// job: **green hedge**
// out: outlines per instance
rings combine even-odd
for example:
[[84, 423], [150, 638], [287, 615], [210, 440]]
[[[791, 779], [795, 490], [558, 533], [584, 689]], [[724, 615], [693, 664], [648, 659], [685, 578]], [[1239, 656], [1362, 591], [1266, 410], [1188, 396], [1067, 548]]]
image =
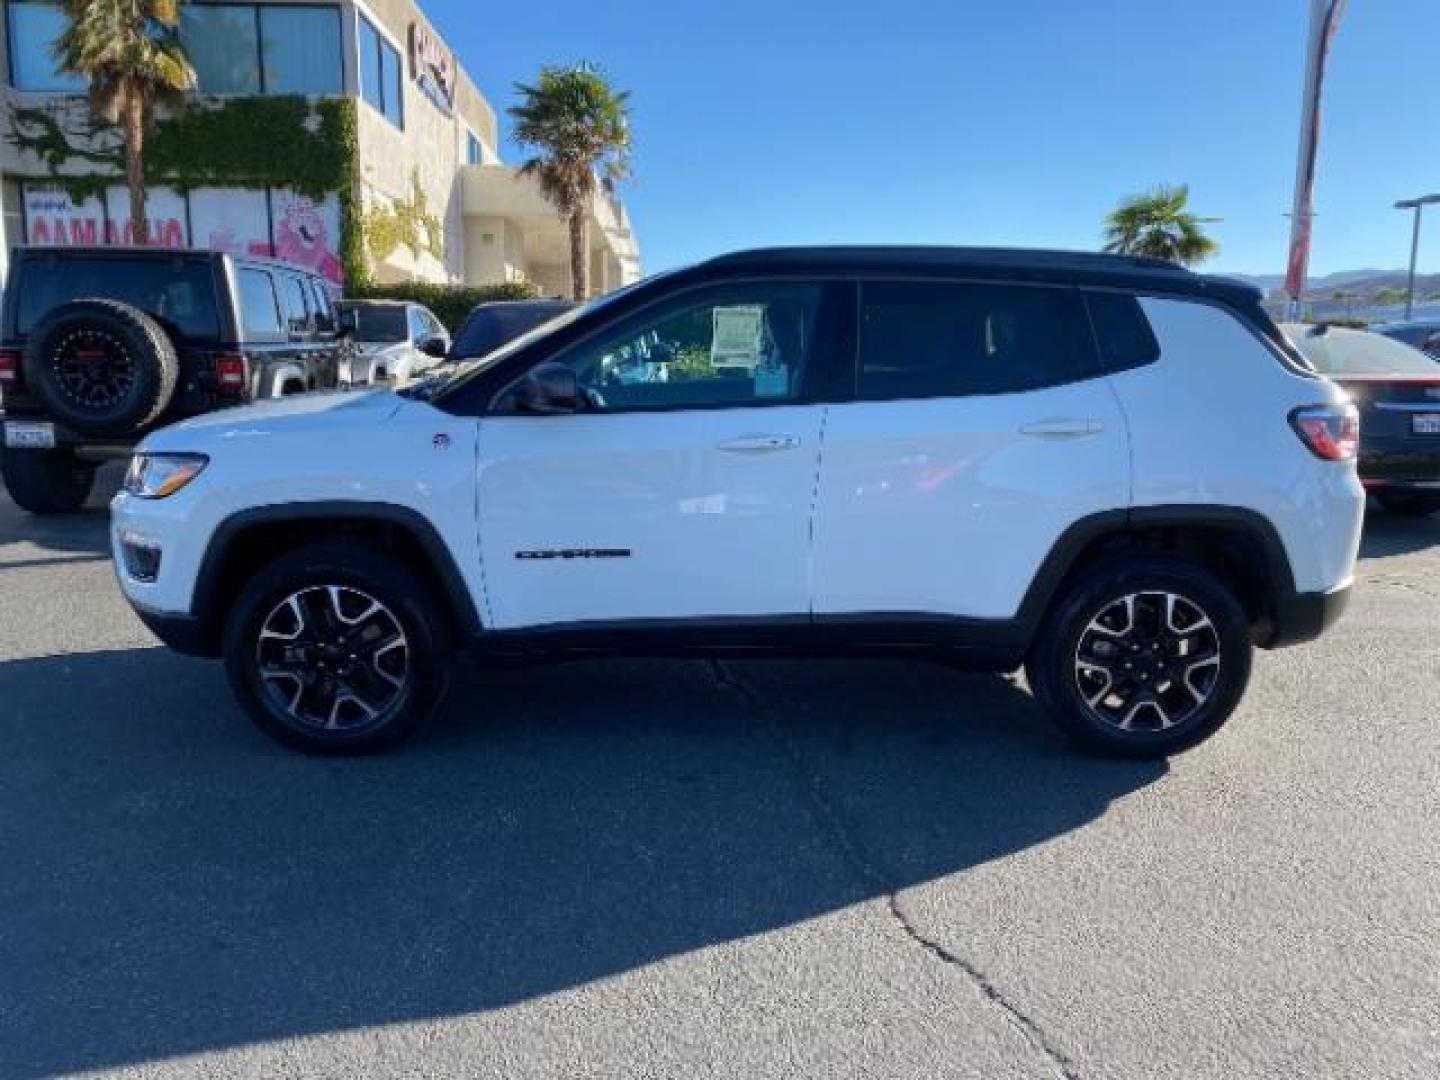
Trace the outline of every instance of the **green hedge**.
[[428, 307], [453, 334], [475, 305], [483, 302], [531, 299], [539, 295], [538, 288], [530, 283], [520, 282], [478, 287], [417, 282], [389, 284], [372, 284], [346, 289], [346, 298], [400, 300], [416, 302]]

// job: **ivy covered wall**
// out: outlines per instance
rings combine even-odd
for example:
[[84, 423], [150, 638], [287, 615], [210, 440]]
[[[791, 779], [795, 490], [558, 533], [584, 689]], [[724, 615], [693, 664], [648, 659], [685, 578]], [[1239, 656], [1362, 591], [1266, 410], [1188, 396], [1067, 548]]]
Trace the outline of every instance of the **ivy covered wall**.
[[[339, 255], [347, 283], [362, 287], [370, 278], [359, 192], [356, 102], [348, 98], [312, 100], [297, 95], [206, 99], [156, 123], [147, 140], [145, 159], [147, 182], [182, 192], [211, 187], [257, 190], [290, 189], [318, 202], [334, 194], [338, 202], [340, 223]], [[10, 143], [39, 160], [46, 180], [61, 186], [75, 202], [102, 195], [107, 188], [123, 182], [123, 150], [116, 130], [96, 122], [82, 102], [79, 108], [68, 105], [11, 108]]]

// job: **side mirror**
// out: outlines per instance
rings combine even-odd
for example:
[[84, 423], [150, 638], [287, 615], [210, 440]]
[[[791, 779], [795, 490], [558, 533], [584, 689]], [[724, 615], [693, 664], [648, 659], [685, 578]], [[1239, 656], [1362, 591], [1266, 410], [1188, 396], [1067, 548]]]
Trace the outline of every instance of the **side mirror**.
[[423, 338], [419, 341], [417, 347], [424, 355], [436, 359], [445, 359], [449, 352], [450, 342], [442, 335], [434, 334]]
[[563, 364], [547, 362], [536, 366], [516, 385], [513, 394], [517, 411], [539, 415], [551, 415], [577, 412], [580, 397], [578, 381], [574, 370]]

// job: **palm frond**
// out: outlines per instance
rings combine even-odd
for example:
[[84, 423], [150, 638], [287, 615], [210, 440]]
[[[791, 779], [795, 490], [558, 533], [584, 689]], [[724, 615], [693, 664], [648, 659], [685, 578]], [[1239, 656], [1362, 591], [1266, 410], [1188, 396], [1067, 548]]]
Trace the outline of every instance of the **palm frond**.
[[1203, 226], [1214, 223], [1220, 219], [1198, 217], [1188, 209], [1189, 189], [1187, 185], [1162, 185], [1147, 193], [1130, 196], [1123, 200], [1105, 220], [1103, 230], [1103, 250], [1110, 253], [1143, 255], [1164, 259], [1188, 266], [1196, 265], [1219, 252], [1219, 244], [1205, 233]]

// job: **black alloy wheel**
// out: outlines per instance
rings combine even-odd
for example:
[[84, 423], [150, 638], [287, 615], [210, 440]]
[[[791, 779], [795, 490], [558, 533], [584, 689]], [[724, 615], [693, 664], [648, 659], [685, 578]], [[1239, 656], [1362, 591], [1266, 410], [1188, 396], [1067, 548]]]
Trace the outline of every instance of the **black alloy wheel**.
[[1089, 749], [1135, 758], [1164, 757], [1198, 744], [1220, 728], [1237, 706], [1249, 681], [1253, 649], [1250, 617], [1229, 585], [1205, 567], [1178, 558], [1139, 553], [1111, 558], [1078, 577], [1055, 601], [1024, 664], [1033, 693], [1067, 736]]
[[134, 390], [138, 374], [138, 362], [126, 349], [124, 343], [106, 330], [84, 327], [70, 330], [55, 343], [52, 358], [58, 387], [76, 410], [88, 413], [108, 414], [125, 401]]
[[223, 649], [229, 681], [241, 705], [261, 730], [291, 747], [316, 753], [351, 753], [377, 750], [400, 742], [439, 705], [448, 681], [448, 620], [429, 583], [397, 556], [357, 541], [315, 544], [283, 555], [259, 570], [239, 592], [226, 621]]
[[310, 586], [287, 596], [267, 616], [258, 635], [255, 659], [259, 677], [276, 707], [283, 709], [296, 724], [328, 730], [360, 729], [378, 720], [402, 698], [409, 675], [409, 644], [399, 620], [382, 602], [357, 588], [335, 584]]
[[1163, 731], [1187, 721], [1207, 703], [1221, 676], [1220, 638], [1209, 616], [1191, 599], [1172, 592], [1131, 592], [1112, 601], [1089, 622], [1076, 647], [1073, 672], [1078, 692], [1095, 719], [1123, 731], [1138, 729]]

